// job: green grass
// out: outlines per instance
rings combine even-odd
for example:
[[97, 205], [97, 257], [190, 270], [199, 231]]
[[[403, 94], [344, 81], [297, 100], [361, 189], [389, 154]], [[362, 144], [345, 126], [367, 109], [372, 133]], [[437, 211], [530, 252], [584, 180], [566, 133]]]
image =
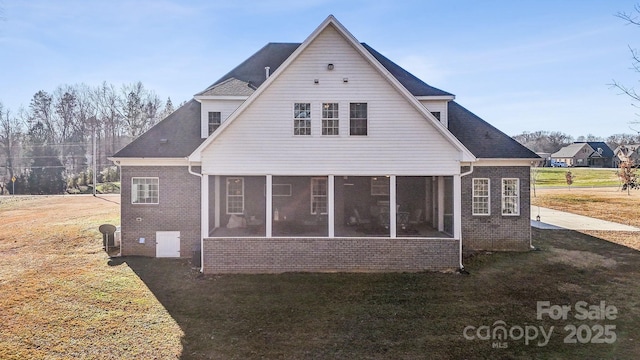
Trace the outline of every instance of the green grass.
[[537, 187], [550, 187], [567, 186], [566, 175], [569, 170], [573, 176], [573, 182], [572, 186], [577, 187], [591, 187], [614, 186], [620, 186], [619, 180], [616, 174], [617, 169], [604, 169], [582, 168], [547, 168], [532, 168], [532, 181], [535, 177], [535, 182]]

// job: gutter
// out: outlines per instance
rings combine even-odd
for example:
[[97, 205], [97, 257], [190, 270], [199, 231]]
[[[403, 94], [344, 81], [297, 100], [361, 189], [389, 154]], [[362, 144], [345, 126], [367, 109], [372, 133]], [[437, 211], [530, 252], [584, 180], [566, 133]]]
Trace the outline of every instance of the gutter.
[[[462, 233], [460, 234], [459, 249], [459, 267], [458, 271], [463, 274], [468, 274], [468, 272], [464, 269], [463, 260], [463, 252], [462, 237]], [[474, 166], [473, 162], [468, 163], [470, 167], [469, 171], [460, 174], [461, 178], [468, 175], [472, 174], [474, 170]]]
[[[202, 236], [202, 230], [200, 236], [201, 237], [200, 246], [201, 246], [200, 251], [200, 258], [201, 264], [200, 269], [200, 273], [204, 273], [204, 253], [203, 249], [204, 245], [204, 239]], [[189, 174], [196, 176], [197, 176], [202, 179], [203, 175], [201, 173], [197, 173], [192, 170], [192, 162], [187, 159], [188, 163], [188, 170]], [[201, 209], [200, 213], [202, 219], [202, 207], [201, 205]], [[201, 202], [202, 200], [202, 193], [201, 195]], [[202, 184], [201, 187], [202, 189]]]

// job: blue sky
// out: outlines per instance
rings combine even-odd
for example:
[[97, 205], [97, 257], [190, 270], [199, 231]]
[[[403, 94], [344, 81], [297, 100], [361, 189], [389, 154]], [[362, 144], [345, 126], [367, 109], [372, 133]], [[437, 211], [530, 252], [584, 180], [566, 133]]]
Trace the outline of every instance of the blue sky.
[[617, 133], [631, 133], [629, 122], [640, 119], [630, 99], [608, 86], [614, 79], [631, 86], [638, 84], [639, 74], [632, 70], [629, 47], [640, 48], [640, 28], [628, 25], [614, 15], [619, 12], [632, 12], [635, 1], [553, 0], [520, 1], [428, 0], [405, 1], [297, 0], [187, 1], [173, 0], [105, 1], [67, 0], [0, 0], [0, 100], [15, 113], [21, 105], [26, 107], [38, 89], [53, 92], [57, 85], [83, 83], [96, 86], [104, 81], [117, 85], [139, 81], [165, 99], [170, 96], [175, 105], [189, 99], [269, 42], [302, 42], [329, 14], [333, 14], [359, 41], [367, 43], [429, 84], [456, 95], [457, 101], [509, 135], [538, 130], [559, 131], [575, 136], [592, 134], [604, 137]]

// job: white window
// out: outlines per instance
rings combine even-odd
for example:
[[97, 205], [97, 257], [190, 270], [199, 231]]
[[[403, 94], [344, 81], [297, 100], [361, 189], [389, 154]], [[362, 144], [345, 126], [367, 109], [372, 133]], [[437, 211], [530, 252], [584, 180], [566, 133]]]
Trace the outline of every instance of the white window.
[[519, 179], [515, 178], [502, 178], [502, 215], [516, 216], [519, 215], [520, 205], [519, 196], [520, 198], [519, 187]]
[[486, 178], [473, 178], [472, 201], [472, 215], [490, 215], [490, 180]]
[[227, 178], [226, 185], [227, 185], [226, 196], [227, 203], [226, 206], [226, 210], [227, 214], [244, 214], [244, 178]]
[[322, 108], [322, 135], [339, 135], [339, 107], [338, 103], [323, 103]]
[[327, 178], [323, 177], [319, 177], [315, 178], [311, 178], [311, 214], [315, 215], [322, 214], [327, 214], [327, 210], [328, 188]]
[[368, 126], [367, 103], [350, 103], [350, 135], [355, 135], [366, 136], [368, 132]]
[[221, 113], [219, 112], [208, 112], [208, 134], [211, 135], [221, 124]]
[[311, 135], [311, 108], [310, 103], [294, 103], [294, 135]]
[[132, 189], [131, 193], [132, 199], [132, 204], [159, 204], [159, 178], [153, 177], [132, 177]]
[[390, 181], [389, 177], [383, 176], [381, 177], [371, 177], [371, 196], [390, 196]]

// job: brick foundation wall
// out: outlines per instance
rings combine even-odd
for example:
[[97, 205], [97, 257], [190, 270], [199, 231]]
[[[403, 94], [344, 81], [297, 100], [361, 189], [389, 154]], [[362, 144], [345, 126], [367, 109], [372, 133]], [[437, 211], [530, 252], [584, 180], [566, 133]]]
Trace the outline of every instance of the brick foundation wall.
[[[194, 246], [200, 245], [200, 178], [189, 173], [187, 167], [133, 167], [123, 166], [121, 170], [122, 179], [121, 186], [121, 207], [122, 255], [134, 255], [155, 257], [156, 253], [155, 244], [156, 231], [180, 231], [181, 244], [180, 249], [181, 257], [191, 257]], [[132, 177], [159, 177], [159, 204], [131, 204], [131, 195]], [[145, 244], [139, 244], [139, 238], [145, 238]]]
[[[528, 251], [531, 237], [530, 214], [530, 167], [475, 167], [473, 173], [462, 178], [462, 226], [463, 246], [465, 250], [523, 251]], [[520, 216], [502, 216], [501, 211], [501, 194], [502, 178], [520, 178]], [[490, 178], [490, 216], [472, 216], [472, 178]]]
[[457, 269], [459, 265], [459, 241], [450, 239], [435, 239], [345, 238], [206, 238], [204, 242], [204, 273], [210, 274], [223, 273], [274, 273], [304, 271], [309, 272], [324, 272], [343, 271], [348, 272], [371, 271], [412, 271]]

